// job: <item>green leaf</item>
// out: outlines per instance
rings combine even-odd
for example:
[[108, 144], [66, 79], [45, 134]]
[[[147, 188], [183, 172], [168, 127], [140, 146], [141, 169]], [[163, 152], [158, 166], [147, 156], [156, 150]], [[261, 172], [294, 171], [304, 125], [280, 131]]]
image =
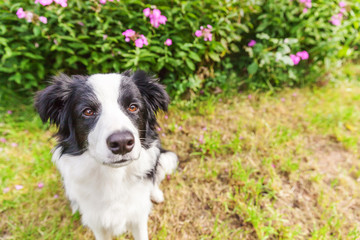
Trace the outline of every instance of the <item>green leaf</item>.
[[220, 58], [218, 54], [214, 52], [209, 52], [209, 56], [213, 61], [218, 62], [220, 61]]
[[191, 51], [191, 53], [190, 51], [188, 56], [195, 61], [200, 62], [201, 60], [198, 54], [194, 52]]
[[9, 80], [14, 81], [19, 84], [21, 83], [22, 76], [21, 76], [20, 72], [16, 72], [15, 74], [10, 77], [9, 76]]
[[240, 50], [236, 44], [232, 43], [231, 45], [230, 43], [230, 47], [233, 52], [239, 52]]
[[258, 69], [258, 64], [255, 62], [254, 62], [248, 66], [247, 69], [248, 73], [252, 75], [256, 73]]
[[195, 65], [191, 60], [187, 58], [186, 60], [185, 58], [185, 61], [188, 67], [193, 71], [195, 70]]

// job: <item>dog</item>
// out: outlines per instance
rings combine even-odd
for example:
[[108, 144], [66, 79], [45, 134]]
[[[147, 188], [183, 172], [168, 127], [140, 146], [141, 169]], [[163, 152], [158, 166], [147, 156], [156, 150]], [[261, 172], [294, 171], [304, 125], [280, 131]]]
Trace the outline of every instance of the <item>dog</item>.
[[122, 73], [98, 74], [87, 76], [61, 74], [54, 77], [50, 85], [35, 95], [35, 107], [44, 123], [48, 121], [52, 124], [58, 126], [56, 135], [59, 144], [54, 148], [52, 160], [56, 165], [61, 174], [66, 195], [70, 201], [73, 212], [80, 211], [82, 223], [92, 230], [97, 240], [108, 240], [127, 231], [131, 232], [136, 240], [143, 240], [148, 239], [147, 223], [153, 200], [156, 204], [164, 200], [162, 191], [158, 188], [165, 175], [174, 172], [178, 163], [178, 159], [175, 153], [165, 150], [161, 146], [159, 137], [155, 129], [157, 125], [156, 114], [159, 110], [168, 111], [169, 97], [164, 88], [155, 78], [150, 76], [145, 71], [127, 71]]

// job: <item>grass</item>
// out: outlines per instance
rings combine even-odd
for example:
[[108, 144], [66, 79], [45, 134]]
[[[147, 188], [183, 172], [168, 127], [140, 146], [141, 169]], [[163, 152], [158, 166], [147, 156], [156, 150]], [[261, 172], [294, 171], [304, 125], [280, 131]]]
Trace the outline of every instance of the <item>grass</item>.
[[[165, 202], [154, 206], [149, 222], [150, 239], [360, 239], [360, 151], [360, 83], [343, 81], [320, 88], [286, 89], [276, 94], [264, 93], [239, 94], [233, 97], [211, 97], [204, 101], [198, 101], [191, 104], [180, 103], [172, 106], [167, 119], [159, 114], [163, 146], [178, 153], [180, 160], [179, 171], [161, 184], [165, 197]], [[92, 233], [86, 228], [81, 226], [79, 214], [72, 215], [62, 187], [60, 176], [51, 161], [50, 149], [56, 144], [51, 138], [54, 129], [49, 129], [41, 123], [38, 117], [28, 105], [16, 102], [0, 107], [0, 147], [0, 239], [93, 239]], [[22, 185], [24, 189], [16, 190], [14, 185]], [[127, 234], [117, 239], [130, 239]], [[44, 184], [43, 188], [37, 187], [40, 182]], [[9, 192], [3, 192], [8, 186]], [[10, 108], [14, 113], [8, 114]]]

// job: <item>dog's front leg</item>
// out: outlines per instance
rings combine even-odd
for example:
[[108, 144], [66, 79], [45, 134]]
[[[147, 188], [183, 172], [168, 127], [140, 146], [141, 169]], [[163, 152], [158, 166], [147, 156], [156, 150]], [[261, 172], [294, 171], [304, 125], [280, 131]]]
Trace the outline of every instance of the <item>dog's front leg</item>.
[[137, 223], [133, 223], [131, 227], [131, 230], [135, 240], [148, 240], [148, 235], [147, 222], [148, 216], [144, 217], [146, 218], [140, 219], [141, 220]]
[[99, 228], [101, 229], [92, 229], [95, 236], [95, 239], [98, 240], [111, 240], [112, 238], [111, 234], [104, 230], [105, 229]]

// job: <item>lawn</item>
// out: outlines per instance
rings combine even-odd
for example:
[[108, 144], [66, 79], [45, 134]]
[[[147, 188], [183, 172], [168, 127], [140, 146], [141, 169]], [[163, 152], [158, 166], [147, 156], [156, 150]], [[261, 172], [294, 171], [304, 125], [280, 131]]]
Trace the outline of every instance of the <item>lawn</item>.
[[[342, 81], [319, 87], [296, 89], [286, 89], [276, 93], [241, 93], [230, 96], [215, 96], [189, 103], [181, 102], [172, 105], [168, 114], [159, 114], [160, 124], [159, 132], [165, 147], [176, 152], [180, 159], [179, 171], [165, 179], [161, 186], [165, 195], [165, 203], [154, 205], [149, 222], [150, 239], [360, 239], [360, 83], [356, 81]], [[50, 159], [50, 150], [56, 143], [51, 137], [55, 130], [43, 125], [31, 106], [22, 104], [15, 100], [0, 107], [0, 239], [93, 239], [91, 231], [81, 225], [79, 214], [72, 214], [62, 186], [60, 176]], [[128, 239], [132, 236], [121, 236], [117, 239]]]

